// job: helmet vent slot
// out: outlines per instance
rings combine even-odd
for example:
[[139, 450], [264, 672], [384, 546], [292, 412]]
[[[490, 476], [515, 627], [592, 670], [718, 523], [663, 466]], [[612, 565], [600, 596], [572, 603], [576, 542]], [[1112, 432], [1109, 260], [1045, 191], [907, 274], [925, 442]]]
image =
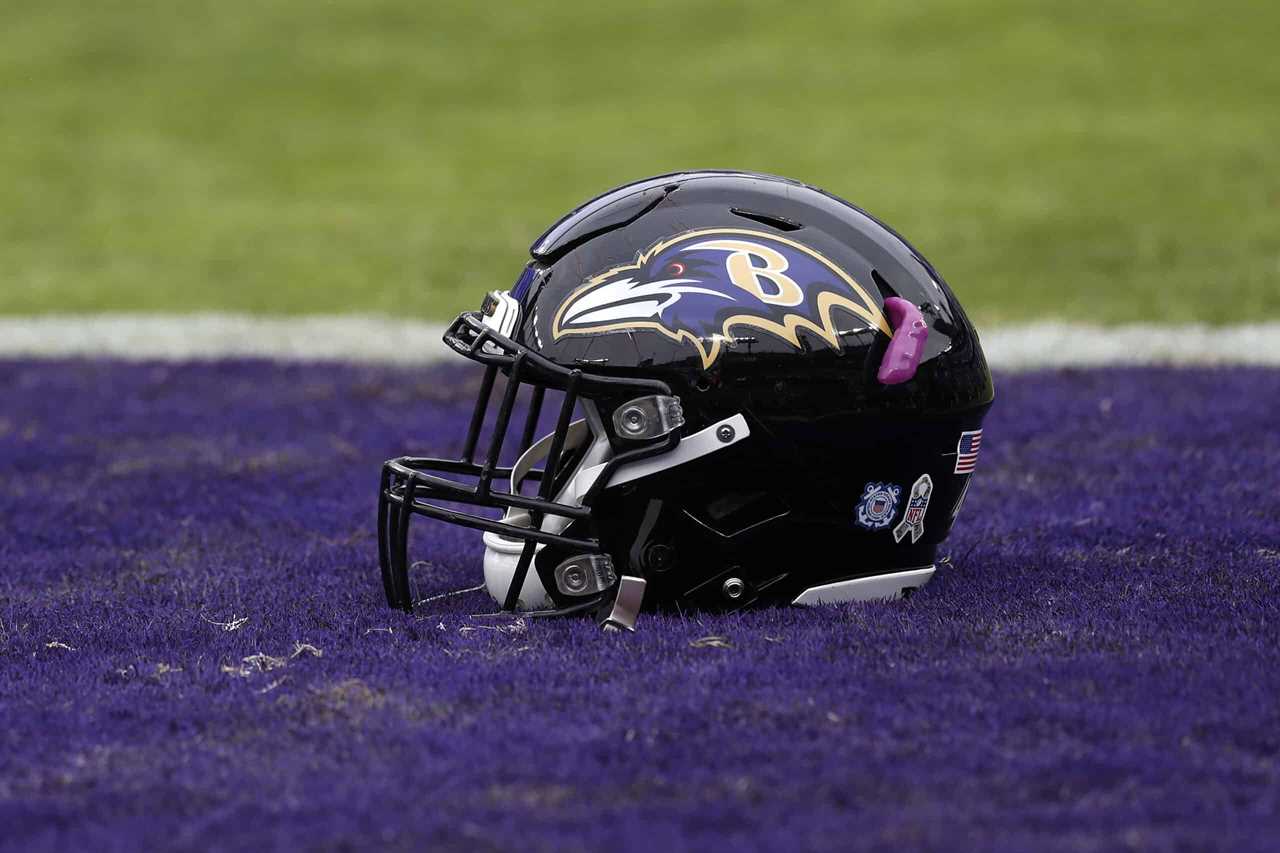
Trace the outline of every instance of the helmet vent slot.
[[685, 514], [704, 527], [723, 537], [730, 538], [767, 523], [788, 516], [791, 507], [781, 495], [764, 492], [729, 490], [696, 496], [685, 505]]
[[896, 292], [878, 270], [872, 268], [871, 276], [879, 291], [882, 299], [896, 295]]
[[731, 208], [730, 212], [734, 215], [760, 223], [785, 232], [795, 231], [804, 227], [801, 223], [776, 215], [739, 208]]

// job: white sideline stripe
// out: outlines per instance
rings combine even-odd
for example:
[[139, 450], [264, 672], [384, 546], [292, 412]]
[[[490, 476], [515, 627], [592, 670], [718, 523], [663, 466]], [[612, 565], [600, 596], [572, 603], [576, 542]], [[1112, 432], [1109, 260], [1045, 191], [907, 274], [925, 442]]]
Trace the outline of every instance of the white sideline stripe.
[[[254, 357], [302, 361], [343, 361], [427, 364], [452, 356], [441, 342], [442, 324], [375, 316], [258, 317], [245, 315], [208, 313], [188, 315], [132, 314], [21, 316], [0, 317], [0, 357], [56, 358], [67, 357], [111, 357], [132, 360], [189, 360]], [[984, 349], [992, 368], [1006, 371], [1056, 367], [1169, 364], [1190, 365], [1280, 365], [1280, 322], [1218, 327], [1200, 326], [1127, 325], [1108, 327], [1062, 322], [1039, 322], [988, 328], [981, 334]]]
[[1017, 370], [1058, 367], [1087, 367], [1133, 365], [1247, 365], [1280, 366], [1280, 322], [1228, 326], [1129, 324], [1109, 327], [1059, 322], [1039, 322], [1024, 325], [997, 327], [979, 334], [990, 366], [996, 369]]
[[56, 315], [27, 317], [0, 317], [0, 355], [12, 357], [112, 357], [133, 360], [188, 360], [259, 357], [297, 361], [336, 360], [369, 362], [426, 363], [443, 360], [450, 353], [441, 341], [445, 325], [377, 316], [331, 315], [292, 317], [267, 317], [232, 314], [206, 313], [189, 315], [161, 314]]

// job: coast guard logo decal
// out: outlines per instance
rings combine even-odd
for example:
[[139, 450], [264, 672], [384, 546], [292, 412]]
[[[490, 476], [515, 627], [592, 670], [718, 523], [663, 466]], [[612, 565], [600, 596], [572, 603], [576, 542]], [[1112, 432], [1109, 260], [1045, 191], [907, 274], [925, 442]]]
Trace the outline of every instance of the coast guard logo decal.
[[856, 511], [857, 523], [865, 528], [874, 530], [888, 527], [895, 515], [901, 489], [899, 485], [870, 482], [865, 486]]
[[714, 228], [690, 231], [659, 241], [638, 255], [635, 263], [614, 267], [590, 278], [560, 305], [552, 321], [553, 339], [615, 331], [652, 330], [697, 349], [705, 370], [715, 363], [735, 328], [759, 329], [800, 349], [799, 330], [808, 330], [834, 349], [841, 347], [832, 313], [836, 307], [860, 319], [865, 326], [893, 335], [877, 300], [842, 269], [811, 248], [779, 236], [746, 229]]

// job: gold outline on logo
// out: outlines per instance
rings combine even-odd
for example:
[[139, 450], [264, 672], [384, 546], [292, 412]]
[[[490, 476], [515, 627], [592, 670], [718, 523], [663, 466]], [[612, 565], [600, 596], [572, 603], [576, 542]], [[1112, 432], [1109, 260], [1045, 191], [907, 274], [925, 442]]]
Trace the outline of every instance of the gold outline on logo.
[[[676, 341], [691, 343], [699, 351], [704, 369], [709, 368], [720, 356], [724, 339], [730, 337], [730, 327], [747, 326], [769, 332], [799, 349], [798, 331], [802, 328], [814, 333], [834, 349], [839, 349], [839, 340], [831, 314], [832, 308], [841, 307], [861, 318], [871, 326], [891, 336], [892, 331], [879, 306], [853, 278], [821, 254], [804, 245], [780, 236], [747, 229], [711, 228], [688, 231], [660, 241], [638, 255], [634, 263], [614, 267], [594, 276], [573, 291], [562, 303], [553, 318], [552, 339], [614, 331], [651, 330], [659, 332]], [[781, 323], [754, 315], [740, 314], [725, 318], [720, 333], [711, 336], [709, 348], [704, 340], [683, 329], [673, 331], [656, 321], [644, 320], [608, 323], [584, 328], [562, 329], [560, 325], [565, 309], [584, 293], [623, 272], [640, 269], [655, 254], [679, 242], [702, 236], [723, 234], [764, 238], [800, 250], [825, 266], [850, 287], [863, 302], [858, 302], [829, 290], [821, 292], [815, 300], [821, 326], [795, 313], [787, 313]]]

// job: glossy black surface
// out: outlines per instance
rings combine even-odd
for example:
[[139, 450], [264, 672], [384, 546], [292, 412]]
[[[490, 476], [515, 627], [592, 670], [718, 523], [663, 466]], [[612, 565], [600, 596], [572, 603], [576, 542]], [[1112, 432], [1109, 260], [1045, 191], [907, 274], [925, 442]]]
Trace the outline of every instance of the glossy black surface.
[[[552, 227], [533, 247], [537, 278], [527, 293], [522, 325], [515, 338], [562, 365], [585, 365], [604, 373], [659, 372], [690, 388], [698, 381], [726, 389], [744, 383], [754, 388], [801, 379], [809, 384], [804, 393], [824, 408], [834, 403], [855, 411], [944, 412], [987, 404], [994, 398], [990, 377], [973, 328], [945, 282], [919, 252], [888, 227], [860, 209], [816, 189], [786, 179], [738, 173], [700, 172], [662, 176], [616, 189], [587, 204]], [[609, 268], [634, 261], [638, 252], [664, 238], [700, 227], [746, 228], [774, 233], [814, 248], [846, 271], [881, 302], [892, 295], [908, 299], [921, 309], [929, 326], [929, 339], [917, 379], [900, 389], [875, 385], [873, 374], [889, 338], [866, 331], [865, 324], [850, 316], [839, 353], [812, 338], [812, 352], [798, 352], [789, 343], [765, 333], [750, 333], [754, 341], [731, 347], [711, 371], [703, 371], [694, 349], [661, 335], [642, 331], [553, 339], [551, 328], [554, 309], [589, 278]], [[768, 215], [801, 227], [774, 228], [742, 212]]]

